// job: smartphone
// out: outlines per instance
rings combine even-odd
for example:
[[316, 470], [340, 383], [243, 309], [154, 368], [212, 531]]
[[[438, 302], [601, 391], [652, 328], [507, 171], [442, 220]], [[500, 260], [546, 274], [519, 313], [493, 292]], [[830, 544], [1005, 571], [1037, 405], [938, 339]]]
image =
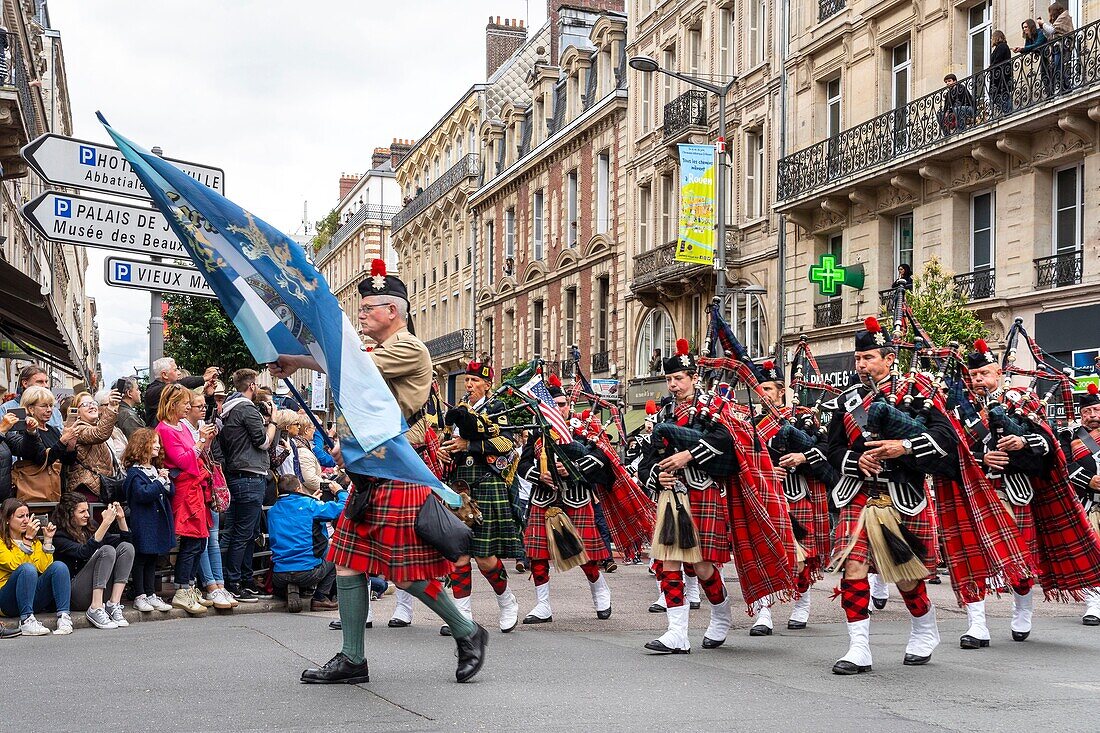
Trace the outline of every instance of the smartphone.
[[68, 411], [68, 415], [64, 422], [65, 427], [68, 427], [72, 425], [77, 421], [78, 417], [78, 408], [70, 407]]
[[119, 378], [113, 386], [113, 389], [123, 395], [125, 395], [127, 380], [126, 378]]
[[18, 419], [11, 429], [16, 430], [25, 431], [27, 426], [26, 421], [26, 409], [21, 407], [15, 407], [8, 410], [9, 413], [15, 415]]

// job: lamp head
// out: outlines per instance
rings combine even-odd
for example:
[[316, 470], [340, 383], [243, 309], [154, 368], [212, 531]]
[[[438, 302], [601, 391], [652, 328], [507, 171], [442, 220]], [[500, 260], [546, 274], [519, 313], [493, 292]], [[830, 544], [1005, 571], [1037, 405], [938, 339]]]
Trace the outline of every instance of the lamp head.
[[651, 73], [656, 72], [660, 68], [657, 62], [651, 58], [646, 56], [634, 56], [629, 59], [628, 65], [632, 68], [643, 73]]

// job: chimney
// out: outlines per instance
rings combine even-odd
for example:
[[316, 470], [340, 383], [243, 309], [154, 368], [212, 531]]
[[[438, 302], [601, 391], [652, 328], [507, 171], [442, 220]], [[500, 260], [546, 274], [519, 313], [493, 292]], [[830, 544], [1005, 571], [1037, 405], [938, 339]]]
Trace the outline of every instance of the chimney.
[[359, 181], [362, 175], [342, 173], [339, 183], [340, 187], [340, 191], [339, 200], [343, 200]]
[[411, 150], [415, 141], [411, 139], [400, 139], [394, 138], [390, 146], [391, 160], [391, 165], [395, 170], [400, 162]]
[[625, 0], [547, 0], [547, 21], [550, 25], [551, 44], [550, 55], [550, 64], [556, 66], [559, 62], [559, 55], [561, 51], [561, 38], [564, 34], [561, 20], [562, 10], [578, 10], [599, 13], [625, 13]]
[[502, 24], [500, 16], [490, 16], [486, 29], [486, 78], [490, 77], [513, 53], [523, 45], [527, 37], [527, 30], [521, 21], [506, 18]]
[[377, 168], [390, 158], [390, 148], [375, 147], [371, 159], [371, 168], [372, 170]]

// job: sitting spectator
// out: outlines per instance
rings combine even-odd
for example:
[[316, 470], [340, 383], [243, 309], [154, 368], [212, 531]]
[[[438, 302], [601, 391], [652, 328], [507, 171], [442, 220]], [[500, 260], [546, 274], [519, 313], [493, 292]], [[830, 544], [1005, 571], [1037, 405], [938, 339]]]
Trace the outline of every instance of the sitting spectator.
[[173, 608], [157, 595], [155, 573], [159, 559], [169, 553], [175, 544], [174, 521], [171, 503], [173, 489], [167, 468], [160, 468], [160, 438], [154, 430], [140, 427], [130, 437], [121, 461], [127, 472], [124, 484], [124, 493], [130, 513], [131, 533], [135, 550], [135, 556], [132, 580], [135, 595], [134, 608], [143, 613], [158, 611], [167, 612]]
[[32, 500], [56, 501], [60, 499], [62, 466], [71, 466], [76, 460], [76, 436], [68, 426], [60, 430], [48, 421], [54, 410], [55, 397], [49, 389], [34, 385], [25, 390], [21, 399], [21, 405], [26, 411], [26, 429], [9, 431], [6, 438], [16, 461], [13, 465], [12, 482], [17, 498], [32, 498], [20, 494], [20, 475], [24, 468], [37, 472], [43, 467], [47, 469], [50, 485], [46, 490], [47, 496], [35, 496]]
[[158, 422], [156, 430], [160, 437], [164, 464], [172, 477], [175, 490], [172, 496], [172, 507], [178, 544], [175, 572], [176, 591], [171, 603], [193, 615], [205, 614], [206, 610], [195, 584], [200, 557], [204, 553], [209, 534], [210, 514], [208, 507], [210, 488], [210, 475], [199, 457], [213, 428], [204, 426], [200, 442], [196, 442], [187, 427], [181, 423], [190, 409], [192, 392], [179, 384], [170, 384], [163, 388], [157, 414]]
[[[22, 406], [21, 396], [31, 387], [36, 386], [49, 390], [50, 384], [50, 379], [46, 370], [36, 365], [29, 365], [20, 370], [18, 378], [18, 389], [15, 397], [0, 406], [0, 413], [4, 413], [13, 408]], [[58, 410], [53, 408], [47, 423], [54, 427], [60, 432], [64, 427], [62, 413]]]
[[329, 600], [335, 582], [336, 570], [334, 563], [324, 559], [328, 549], [328, 536], [322, 524], [336, 520], [342, 511], [347, 497], [347, 492], [340, 492], [336, 501], [323, 502], [318, 499], [319, 491], [309, 491], [295, 475], [282, 475], [278, 481], [279, 497], [268, 512], [268, 528], [273, 566], [273, 582], [276, 590], [286, 590], [288, 609], [292, 614], [301, 611], [301, 593], [311, 594], [311, 611], [335, 610], [339, 604]]
[[[116, 474], [120, 464], [120, 458], [124, 451], [128, 437], [122, 430], [116, 417], [115, 425], [110, 438], [108, 439], [107, 444], [112, 453], [113, 463], [116, 469]], [[101, 413], [110, 406], [113, 392], [111, 389], [102, 389], [95, 393], [95, 399], [99, 406]], [[115, 406], [117, 413], [121, 412], [121, 402], [118, 402]]]
[[141, 403], [141, 393], [136, 380], [131, 377], [119, 380], [124, 388], [121, 393], [121, 398], [118, 408], [118, 415], [116, 424], [128, 440], [133, 433], [138, 429], [147, 427], [143, 411], [138, 408]]
[[206, 394], [212, 394], [214, 381], [221, 372], [217, 367], [207, 367], [202, 377], [192, 376], [181, 376], [180, 371], [173, 357], [164, 357], [153, 362], [151, 371], [155, 378], [147, 387], [144, 397], [147, 425], [155, 424], [162, 390], [169, 384], [179, 384], [188, 389], [202, 387], [207, 390]]
[[944, 78], [945, 90], [943, 105], [937, 116], [944, 135], [949, 135], [953, 132], [964, 132], [968, 122], [973, 122], [975, 114], [975, 105], [973, 97], [968, 89], [963, 85], [958, 84], [957, 76], [953, 73], [948, 73]]
[[[55, 556], [68, 567], [71, 578], [71, 610], [84, 610], [88, 621], [98, 629], [112, 629], [129, 626], [123, 614], [122, 596], [132, 568], [135, 554], [125, 514], [120, 503], [116, 502], [105, 507], [98, 527], [92, 522], [88, 503], [82, 495], [71, 492], [63, 494], [53, 514], [53, 522], [58, 529], [55, 539]], [[109, 582], [111, 596], [105, 601], [105, 594]], [[117, 524], [117, 533], [109, 533], [112, 524]]]
[[[26, 502], [10, 497], [0, 505], [0, 613], [6, 616], [19, 616], [21, 634], [31, 636], [47, 635], [51, 632], [34, 617], [35, 612], [55, 610], [57, 615], [56, 635], [72, 634], [73, 626], [69, 612], [70, 588], [70, 574], [64, 563], [54, 560], [53, 540], [57, 529], [51, 522], [42, 527], [38, 518], [32, 515]], [[42, 540], [37, 538], [41, 530]]]
[[[208, 508], [210, 516], [210, 530], [206, 550], [199, 560], [198, 574], [199, 582], [204, 591], [199, 601], [205, 606], [224, 610], [236, 607], [239, 603], [224, 587], [221, 550], [219, 539], [220, 513]], [[207, 413], [207, 407], [205, 397], [200, 390], [192, 390], [190, 409], [183, 423], [191, 433], [195, 443], [203, 447], [199, 457], [213, 477], [214, 469], [214, 460], [212, 452], [217, 445], [216, 437], [217, 429], [213, 424], [204, 434], [204, 430], [208, 424], [204, 418]], [[208, 436], [209, 440], [204, 440], [204, 435]]]
[[77, 420], [70, 428], [75, 436], [76, 444], [75, 464], [70, 466], [62, 492], [75, 492], [84, 494], [86, 501], [100, 501], [100, 474], [114, 475], [116, 471], [114, 457], [107, 443], [113, 434], [117, 413], [118, 393], [110, 392], [110, 402], [101, 414], [98, 402], [87, 391], [75, 395], [73, 404], [77, 411]]

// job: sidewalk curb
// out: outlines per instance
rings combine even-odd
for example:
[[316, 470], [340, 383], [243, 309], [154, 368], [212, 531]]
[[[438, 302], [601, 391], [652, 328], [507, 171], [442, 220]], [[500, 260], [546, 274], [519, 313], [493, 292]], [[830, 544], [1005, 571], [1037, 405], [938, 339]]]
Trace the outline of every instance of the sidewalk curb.
[[[261, 600], [255, 603], [242, 603], [235, 609], [220, 610], [210, 607], [206, 613], [197, 618], [230, 616], [272, 612], [286, 612], [285, 601], [272, 599]], [[124, 616], [130, 625], [191, 617], [185, 610], [175, 608], [167, 612], [153, 611], [146, 614], [136, 610], [131, 606], [125, 606]], [[94, 629], [82, 610], [71, 613], [74, 629]], [[43, 625], [52, 630], [56, 628], [56, 616], [54, 612], [48, 611], [35, 615]], [[19, 622], [16, 618], [2, 618], [4, 622], [10, 625]]]

